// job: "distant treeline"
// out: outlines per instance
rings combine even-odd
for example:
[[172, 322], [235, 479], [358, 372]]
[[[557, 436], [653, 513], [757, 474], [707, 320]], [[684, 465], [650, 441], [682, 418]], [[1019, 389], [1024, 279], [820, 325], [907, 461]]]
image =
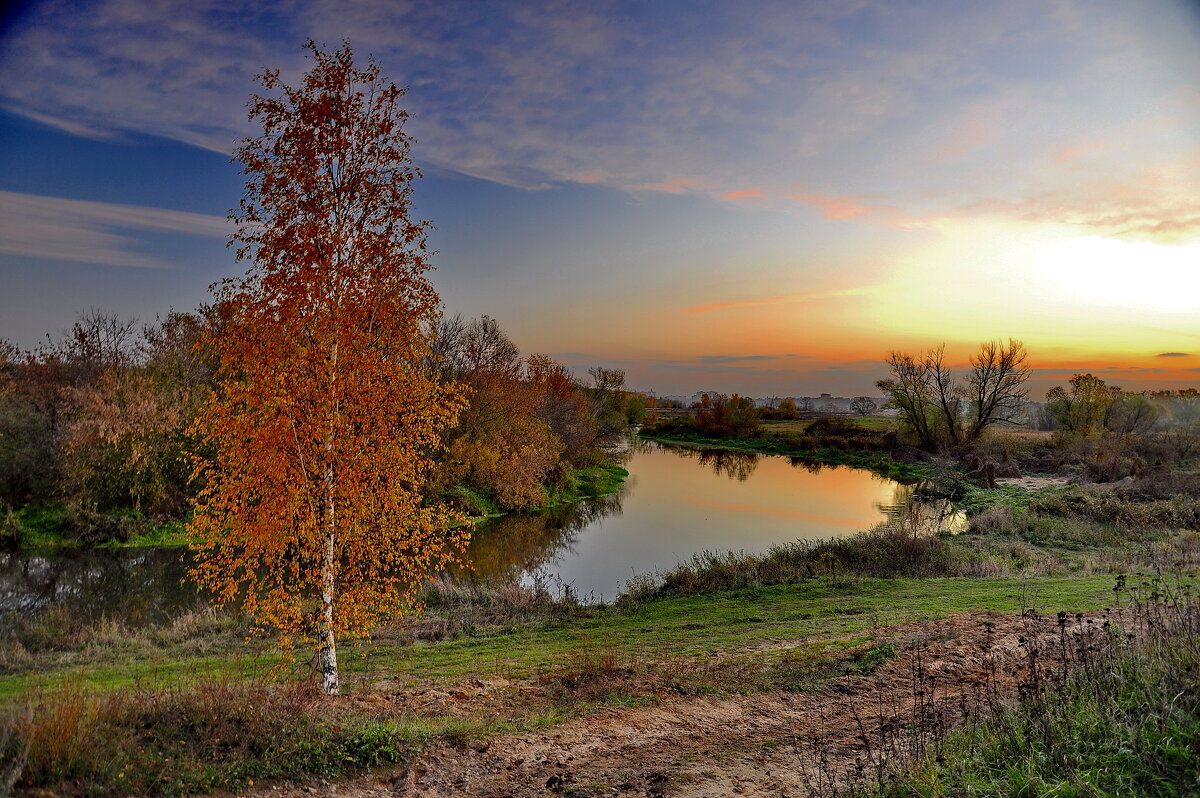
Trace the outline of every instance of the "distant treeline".
[[[171, 312], [147, 325], [96, 309], [83, 313], [68, 331], [27, 351], [0, 340], [0, 517], [10, 538], [14, 533], [13, 511], [30, 506], [57, 506], [63, 510], [63, 533], [92, 544], [184, 517], [199, 486], [192, 479], [195, 459], [205, 457], [189, 432], [198, 409], [214, 386], [214, 364], [205, 347], [207, 336], [221, 333], [222, 309], [208, 305], [194, 312]], [[495, 320], [486, 316], [470, 321], [456, 315], [439, 321], [433, 351], [424, 366], [445, 379], [468, 387], [469, 405], [443, 442], [434, 475], [424, 489], [430, 499], [447, 499], [471, 513], [536, 506], [577, 489], [577, 470], [605, 463], [604, 449], [644, 412], [644, 398], [625, 390], [623, 371], [603, 368], [590, 369], [588, 381], [576, 378], [564, 365], [543, 354], [523, 355]]]

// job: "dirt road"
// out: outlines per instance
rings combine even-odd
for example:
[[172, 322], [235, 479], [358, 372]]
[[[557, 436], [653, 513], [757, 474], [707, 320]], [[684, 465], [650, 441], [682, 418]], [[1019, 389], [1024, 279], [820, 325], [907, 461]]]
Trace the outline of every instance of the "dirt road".
[[535, 733], [497, 738], [470, 747], [429, 750], [404, 768], [354, 781], [306, 786], [278, 785], [259, 791], [262, 796], [349, 798], [460, 796], [484, 798], [507, 796], [678, 796], [682, 798], [740, 795], [785, 796], [828, 795], [853, 780], [869, 778], [886, 762], [903, 760], [988, 701], [986, 696], [1011, 693], [1018, 682], [1028, 677], [1029, 648], [1038, 647], [1041, 666], [1052, 666], [1066, 648], [1063, 628], [1073, 640], [1099, 624], [1073, 618], [1065, 628], [1052, 617], [1017, 617], [968, 612], [945, 619], [892, 627], [883, 635], [896, 643], [899, 653], [871, 676], [843, 676], [819, 692], [769, 693], [718, 698], [670, 698], [648, 708], [607, 710]]

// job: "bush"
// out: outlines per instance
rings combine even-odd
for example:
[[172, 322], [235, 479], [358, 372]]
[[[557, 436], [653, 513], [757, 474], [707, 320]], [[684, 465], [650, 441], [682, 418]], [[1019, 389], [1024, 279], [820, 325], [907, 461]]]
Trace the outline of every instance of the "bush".
[[154, 527], [151, 522], [137, 514], [106, 514], [80, 508], [70, 508], [63, 522], [62, 530], [65, 537], [85, 547], [91, 547], [108, 543], [123, 543], [136, 536], [148, 533]]
[[26, 705], [0, 720], [0, 740], [8, 740], [5, 755], [10, 761], [26, 751], [26, 760], [17, 779], [18, 787], [49, 788], [62, 795], [196, 794], [221, 789], [239, 789], [256, 779], [310, 774], [331, 775], [399, 762], [410, 757], [422, 742], [409, 730], [395, 723], [340, 714], [334, 703], [310, 685], [293, 682], [232, 681], [212, 675], [186, 687], [170, 689], [137, 688], [100, 695], [89, 694], [69, 683], [29, 696]]
[[883, 526], [849, 537], [824, 541], [802, 541], [774, 546], [762, 555], [750, 555], [744, 552], [702, 552], [664, 574], [648, 575], [630, 580], [618, 601], [635, 602], [655, 596], [674, 596], [792, 582], [815, 577], [926, 577], [992, 574], [1003, 570], [1002, 565], [990, 561], [986, 555], [958, 546], [941, 536], [917, 535], [902, 528]]

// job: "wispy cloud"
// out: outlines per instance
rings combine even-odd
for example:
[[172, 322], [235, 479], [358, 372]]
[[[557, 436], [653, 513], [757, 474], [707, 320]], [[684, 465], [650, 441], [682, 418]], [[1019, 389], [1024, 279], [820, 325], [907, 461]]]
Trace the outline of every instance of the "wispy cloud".
[[727, 191], [722, 194], [722, 198], [726, 200], [736, 200], [754, 198], [762, 198], [766, 194], [760, 189], [748, 188], [750, 189], [740, 189]]
[[767, 355], [744, 355], [738, 356], [713, 355], [709, 356], [703, 356], [698, 359], [705, 363], [719, 364], [749, 361], [764, 361], [777, 359], [775, 356]]
[[[982, 4], [803, 4], [765, 1], [750, 16], [735, 3], [713, 3], [704, 14], [644, 14], [638, 4], [599, 6], [584, 13], [554, 0], [501, 4], [420, 0], [295, 0], [231, 14], [224, 0], [95, 0], [84, 14], [71, 4], [33, 3], [0, 50], [0, 101], [27, 115], [87, 136], [134, 129], [225, 152], [248, 130], [243, 107], [255, 73], [268, 63], [293, 76], [303, 65], [298, 46], [308, 36], [330, 43], [347, 36], [363, 52], [374, 52], [388, 74], [409, 87], [421, 160], [498, 182], [535, 189], [571, 181], [674, 193], [700, 192], [787, 206], [786, 193], [746, 187], [804, 185], [803, 198], [832, 220], [877, 219], [866, 208], [893, 204], [913, 219], [985, 199], [985, 191], [1020, 201], [1046, 179], [1063, 181], [1083, 158], [1105, 157], [1104, 166], [1145, 164], [1154, 152], [1178, 153], [1200, 118], [1200, 107], [1186, 91], [1200, 67], [1200, 54], [1175, 21], [1179, 3], [1153, 2], [1154, 13], [1118, 2], [1051, 4], [1033, 9], [1018, 0]], [[1130, 231], [1165, 236], [1195, 221], [1176, 215], [1141, 220]], [[1122, 123], [1153, 119], [1159, 127], [1123, 132]], [[1173, 67], [1150, 52], [1170, 51]], [[1081, 144], [1098, 129], [1105, 139]]]
[[821, 300], [864, 295], [872, 293], [874, 289], [867, 287], [855, 288], [803, 293], [782, 294], [747, 300], [730, 301], [696, 305], [683, 309], [682, 313], [693, 314], [698, 314], [731, 309], [738, 309], [801, 303]]
[[832, 220], [842, 220], [854, 218], [871, 212], [872, 208], [863, 202], [863, 197], [843, 197], [818, 194], [793, 194], [792, 199], [812, 205], [819, 209], [826, 218]]
[[1163, 358], [1170, 358], [1191, 357], [1190, 353], [1178, 352], [1164, 352], [1156, 355], [1156, 357]]
[[170, 232], [212, 237], [225, 237], [229, 232], [225, 218], [201, 214], [141, 206], [123, 205], [0, 191], [0, 252], [22, 256], [106, 265], [148, 268], [168, 268], [171, 264], [137, 250], [138, 239], [115, 231]]
[[788, 369], [764, 369], [748, 365], [744, 366], [707, 364], [698, 365], [694, 364], [665, 362], [648, 365], [648, 369], [656, 371], [679, 372], [685, 373], [690, 372], [715, 375], [775, 376], [784, 375], [794, 375], [796, 371]]

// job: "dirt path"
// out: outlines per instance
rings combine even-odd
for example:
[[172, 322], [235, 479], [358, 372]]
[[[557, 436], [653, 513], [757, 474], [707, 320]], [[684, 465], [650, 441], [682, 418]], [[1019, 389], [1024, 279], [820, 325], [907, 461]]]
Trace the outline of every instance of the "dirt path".
[[[738, 795], [803, 796], [828, 794], [831, 784], [868, 776], [883, 759], [902, 758], [950, 727], [984, 700], [988, 684], [1003, 692], [1028, 675], [1023, 666], [1034, 643], [1044, 665], [1059, 659], [1063, 640], [1099, 626], [1073, 618], [1062, 628], [1054, 617], [1028, 618], [967, 613], [945, 619], [892, 627], [884, 636], [897, 643], [900, 653], [872, 676], [844, 676], [819, 693], [772, 693], [724, 698], [673, 698], [651, 708], [609, 710], [536, 733], [498, 738], [472, 748], [451, 748], [427, 752], [402, 770], [357, 781], [306, 787], [275, 786], [260, 794], [335, 798], [463, 796], [479, 797], [570, 795], [679, 796], [683, 798]], [[904, 726], [924, 728], [920, 736], [902, 730]]]

